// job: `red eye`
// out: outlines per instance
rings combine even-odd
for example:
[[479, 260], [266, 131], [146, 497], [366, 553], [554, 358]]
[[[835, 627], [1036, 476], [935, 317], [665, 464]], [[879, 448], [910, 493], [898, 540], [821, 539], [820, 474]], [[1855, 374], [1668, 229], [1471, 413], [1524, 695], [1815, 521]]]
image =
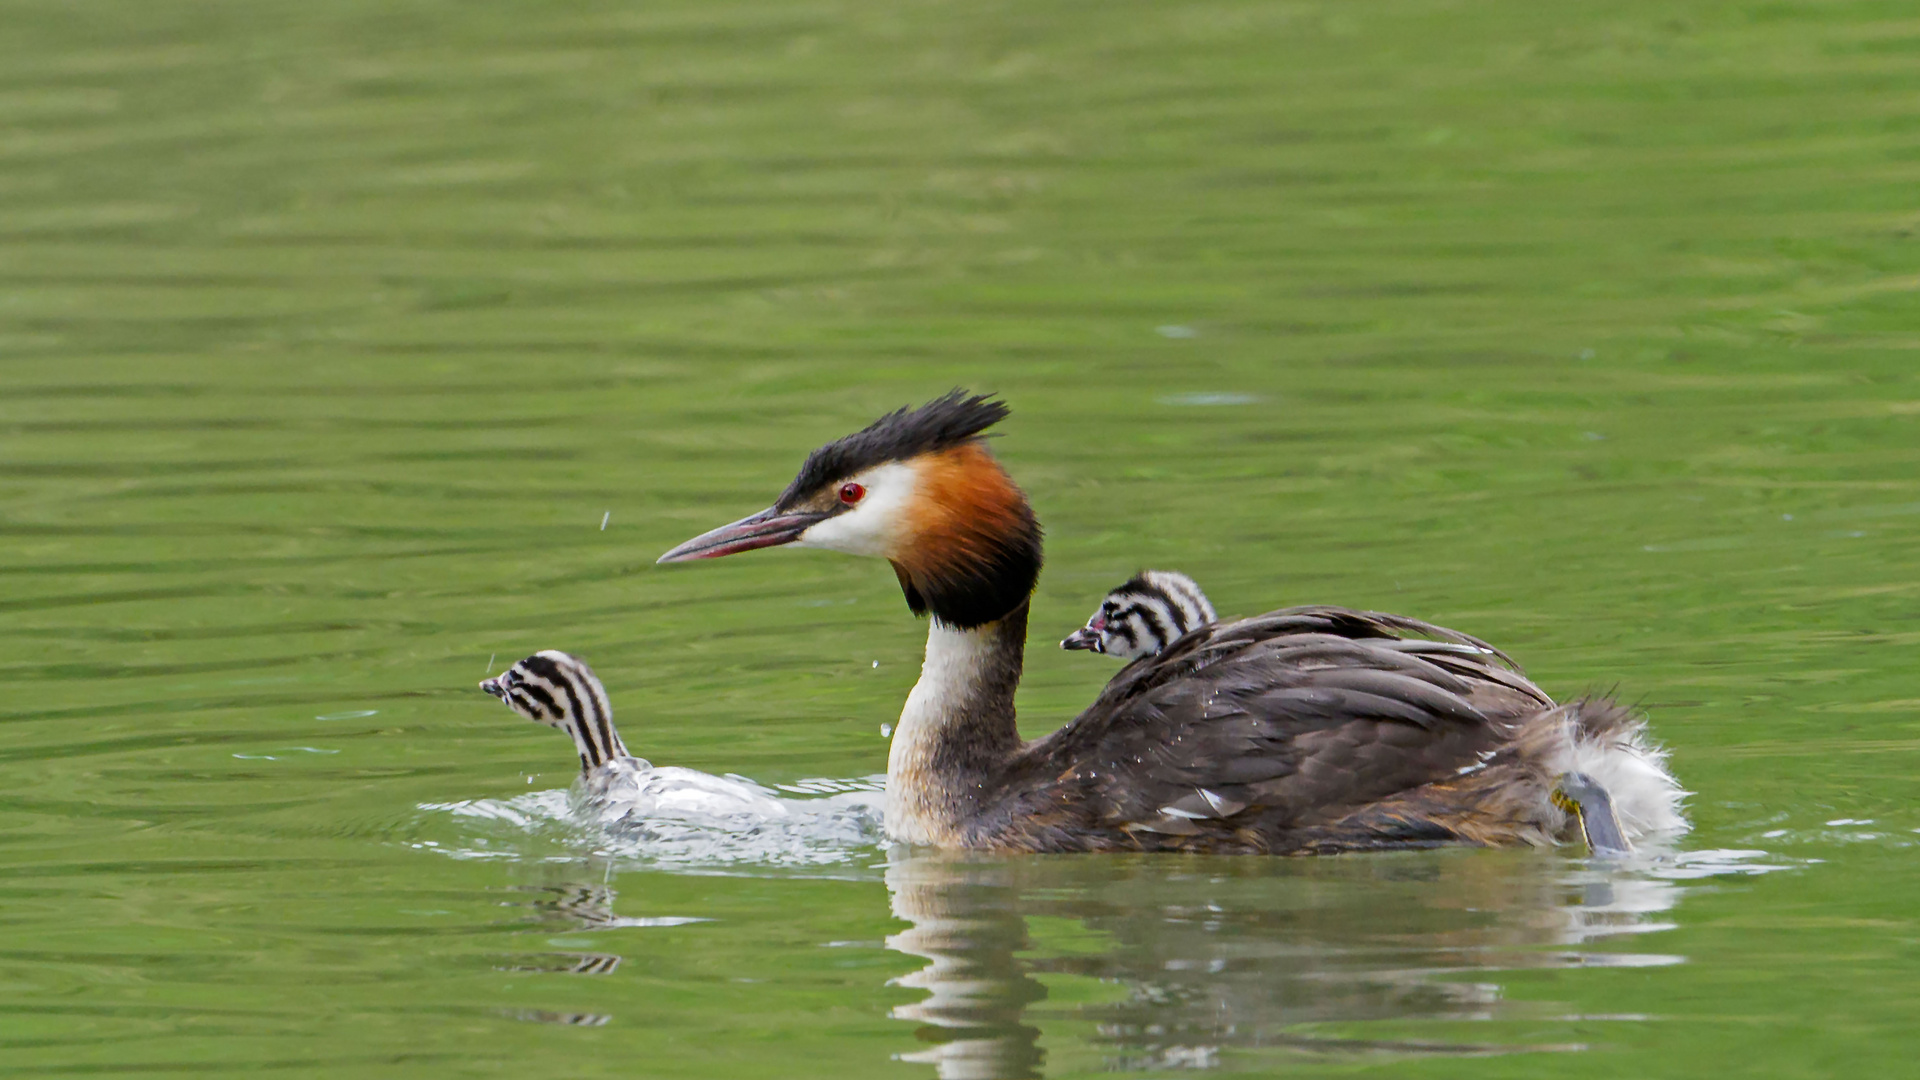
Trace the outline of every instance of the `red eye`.
[[859, 502], [866, 495], [866, 489], [858, 483], [847, 483], [842, 486], [838, 493], [838, 498], [842, 503], [850, 506]]

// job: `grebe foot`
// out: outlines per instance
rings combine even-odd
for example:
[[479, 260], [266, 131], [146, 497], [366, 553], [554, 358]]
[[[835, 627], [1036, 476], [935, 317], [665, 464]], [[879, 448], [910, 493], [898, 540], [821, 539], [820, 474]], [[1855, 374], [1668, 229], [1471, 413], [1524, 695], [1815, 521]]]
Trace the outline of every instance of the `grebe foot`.
[[1591, 852], [1595, 857], [1616, 858], [1631, 855], [1634, 851], [1620, 824], [1609, 792], [1589, 775], [1579, 772], [1569, 772], [1561, 776], [1551, 794], [1552, 801], [1561, 809], [1574, 817]]

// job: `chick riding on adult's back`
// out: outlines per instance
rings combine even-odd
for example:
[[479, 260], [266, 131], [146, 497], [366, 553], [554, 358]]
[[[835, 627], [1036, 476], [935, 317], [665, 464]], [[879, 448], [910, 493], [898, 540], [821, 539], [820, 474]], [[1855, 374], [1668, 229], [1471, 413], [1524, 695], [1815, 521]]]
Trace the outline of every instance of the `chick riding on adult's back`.
[[1107, 594], [1085, 625], [1060, 642], [1063, 649], [1088, 651], [1125, 660], [1158, 654], [1189, 631], [1216, 622], [1218, 617], [1208, 598], [1192, 578], [1176, 572], [1145, 569]]
[[[1060, 643], [1064, 650], [1083, 650], [1128, 661], [1160, 654], [1190, 632], [1217, 621], [1218, 616], [1202, 588], [1189, 576], [1173, 571], [1143, 570], [1107, 594], [1089, 620]], [[1563, 774], [1551, 795], [1554, 804], [1573, 816], [1590, 851], [1599, 856], [1616, 857], [1632, 854], [1633, 846], [1620, 822], [1609, 790], [1593, 778], [1577, 771]]]

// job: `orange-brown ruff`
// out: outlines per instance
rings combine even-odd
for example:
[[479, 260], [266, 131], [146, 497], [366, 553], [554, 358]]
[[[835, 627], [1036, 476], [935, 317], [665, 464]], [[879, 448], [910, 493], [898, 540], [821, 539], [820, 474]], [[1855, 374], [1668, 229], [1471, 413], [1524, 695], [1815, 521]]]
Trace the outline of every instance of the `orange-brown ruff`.
[[942, 584], [965, 580], [977, 567], [989, 566], [1005, 555], [1006, 538], [1035, 528], [1026, 496], [979, 442], [966, 442], [954, 447], [916, 457], [913, 462], [918, 481], [918, 490], [906, 510], [906, 533], [898, 553], [889, 557], [903, 588], [911, 596], [924, 597], [938, 590]]
[[1173, 850], [1290, 854], [1451, 844], [1546, 844], [1574, 838], [1576, 823], [1552, 797], [1563, 776], [1576, 772], [1609, 792], [1627, 837], [1685, 828], [1678, 789], [1637, 715], [1602, 697], [1557, 705], [1502, 653], [1468, 635], [1402, 616], [1315, 606], [1202, 626], [1125, 667], [1082, 714], [1052, 734], [1025, 743], [1015, 727], [1014, 698], [1023, 666], [1029, 599], [1041, 565], [1040, 531], [1024, 496], [989, 453], [979, 434], [1007, 414], [1003, 403], [956, 392], [916, 409], [903, 409], [815, 451], [772, 508], [693, 538], [660, 558], [674, 563], [790, 543], [889, 559], [914, 612], [932, 615], [925, 664], [894, 732], [889, 759], [886, 824], [895, 839], [940, 846], [1029, 851]]

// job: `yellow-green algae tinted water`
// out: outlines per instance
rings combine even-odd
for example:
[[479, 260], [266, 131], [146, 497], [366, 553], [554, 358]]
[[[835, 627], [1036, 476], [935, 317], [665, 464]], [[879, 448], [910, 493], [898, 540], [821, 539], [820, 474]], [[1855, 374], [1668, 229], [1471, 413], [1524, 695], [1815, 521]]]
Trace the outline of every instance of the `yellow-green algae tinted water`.
[[[1920, 13], [1896, 3], [737, 3], [6, 0], [0, 22], [0, 1075], [853, 1077], [1329, 1074], [1410, 1077], [1891, 1076], [1910, 1068], [1920, 991], [1920, 578]], [[921, 637], [883, 564], [792, 551], [658, 570], [667, 545], [766, 504], [812, 445], [957, 384], [1001, 392], [1017, 409], [997, 444], [1050, 530], [1022, 715], [1037, 734], [1087, 702], [1111, 668], [1049, 644], [1140, 565], [1187, 569], [1229, 614], [1315, 600], [1409, 612], [1497, 640], [1557, 693], [1611, 687], [1646, 706], [1690, 789], [1697, 830], [1669, 861], [1614, 871], [1543, 853], [1455, 852], [1294, 862], [1125, 858], [947, 860], [858, 848], [823, 866], [661, 865], [585, 841], [420, 808], [564, 787], [568, 748], [476, 692], [478, 677], [537, 647], [579, 651], [606, 677], [636, 752], [773, 783], [876, 773]]]

